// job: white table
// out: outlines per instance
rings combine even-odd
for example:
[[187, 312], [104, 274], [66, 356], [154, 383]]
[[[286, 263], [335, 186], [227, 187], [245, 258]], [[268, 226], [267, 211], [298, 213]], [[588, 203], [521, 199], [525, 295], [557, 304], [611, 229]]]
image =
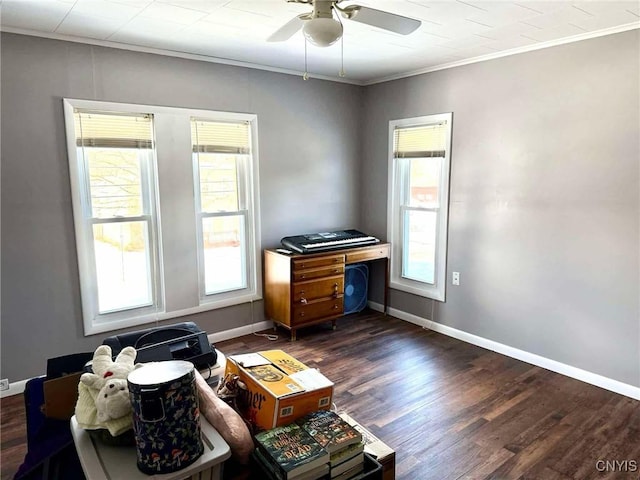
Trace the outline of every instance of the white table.
[[137, 468], [135, 446], [110, 446], [93, 439], [86, 430], [79, 428], [75, 415], [71, 419], [71, 429], [78, 456], [87, 479], [94, 480], [147, 480], [151, 479], [164, 480], [218, 480], [222, 478], [223, 462], [230, 457], [231, 453], [228, 445], [216, 430], [209, 424], [204, 416], [200, 416], [202, 438], [204, 446], [204, 453], [192, 464], [178, 471], [165, 474], [149, 475], [142, 472]]

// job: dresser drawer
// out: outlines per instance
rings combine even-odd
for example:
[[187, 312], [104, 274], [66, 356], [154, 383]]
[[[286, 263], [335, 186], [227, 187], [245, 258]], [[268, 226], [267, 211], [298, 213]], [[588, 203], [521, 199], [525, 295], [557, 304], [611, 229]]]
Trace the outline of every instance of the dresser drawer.
[[296, 271], [293, 272], [293, 278], [294, 282], [296, 282], [337, 275], [341, 275], [344, 274], [344, 264], [339, 264], [326, 267], [315, 268]]
[[337, 295], [342, 295], [344, 292], [344, 276], [340, 275], [326, 278], [302, 282], [293, 283], [292, 299], [294, 304], [303, 304], [307, 301], [327, 297], [331, 297]]
[[334, 265], [345, 264], [345, 254], [336, 254], [334, 255], [328, 255], [319, 257], [297, 258], [293, 260], [293, 270], [296, 271], [303, 269]]
[[292, 325], [299, 325], [307, 322], [326, 317], [339, 316], [343, 314], [343, 297], [302, 305], [297, 305], [293, 311], [293, 317], [291, 321]]
[[390, 249], [388, 244], [386, 245], [377, 246], [353, 252], [346, 253], [346, 263], [355, 263], [382, 258], [389, 257], [390, 253]]

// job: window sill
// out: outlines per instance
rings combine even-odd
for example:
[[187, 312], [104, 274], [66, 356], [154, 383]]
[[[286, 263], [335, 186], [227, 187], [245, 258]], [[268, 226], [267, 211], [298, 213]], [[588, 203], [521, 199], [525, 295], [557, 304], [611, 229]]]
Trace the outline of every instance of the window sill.
[[440, 289], [434, 286], [432, 287], [426, 287], [418, 286], [413, 283], [411, 284], [396, 280], [391, 280], [389, 285], [391, 289], [399, 290], [404, 292], [442, 302], [445, 302], [445, 295], [444, 288]]
[[205, 303], [195, 307], [167, 312], [161, 312], [119, 320], [97, 323], [90, 326], [85, 325], [84, 337], [102, 333], [112, 332], [126, 328], [185, 316], [251, 302], [263, 299], [259, 294], [249, 294], [239, 297]]

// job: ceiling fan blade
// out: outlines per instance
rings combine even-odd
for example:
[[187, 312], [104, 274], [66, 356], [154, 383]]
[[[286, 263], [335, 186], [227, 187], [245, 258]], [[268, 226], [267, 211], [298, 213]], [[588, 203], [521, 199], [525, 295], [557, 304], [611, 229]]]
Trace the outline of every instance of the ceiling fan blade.
[[421, 21], [407, 17], [371, 8], [358, 5], [352, 5], [340, 10], [348, 19], [377, 27], [397, 33], [405, 35], [412, 33], [421, 25]]
[[299, 30], [301, 29], [304, 23], [303, 17], [304, 17], [308, 14], [304, 14], [295, 17], [281, 27], [270, 36], [267, 39], [268, 42], [279, 42], [288, 40], [291, 37]]

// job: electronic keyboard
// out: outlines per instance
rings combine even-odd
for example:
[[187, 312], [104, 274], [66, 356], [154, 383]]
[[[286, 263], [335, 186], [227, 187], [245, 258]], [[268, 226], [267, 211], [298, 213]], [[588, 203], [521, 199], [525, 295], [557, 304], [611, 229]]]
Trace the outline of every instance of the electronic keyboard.
[[281, 243], [284, 247], [303, 254], [327, 251], [350, 247], [370, 245], [380, 243], [379, 239], [356, 230], [343, 230], [345, 231], [326, 232], [307, 234], [302, 235], [285, 237], [281, 239]]

